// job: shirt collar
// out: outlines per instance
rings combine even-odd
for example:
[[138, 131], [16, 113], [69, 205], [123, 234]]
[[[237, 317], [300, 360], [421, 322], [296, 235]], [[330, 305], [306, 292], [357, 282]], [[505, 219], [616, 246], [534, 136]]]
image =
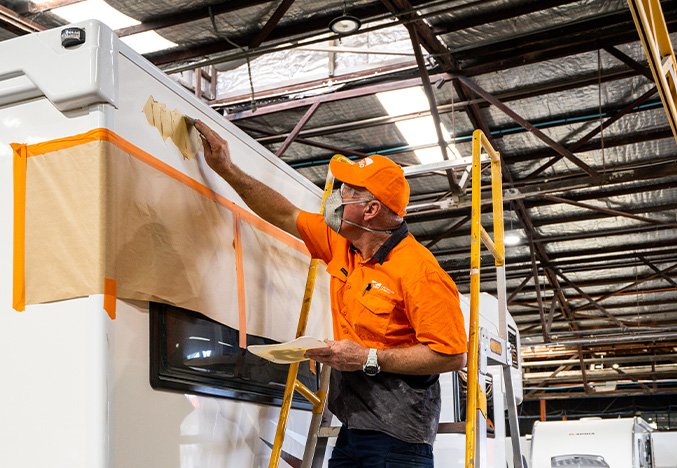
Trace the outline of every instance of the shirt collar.
[[373, 256], [373, 257], [379, 264], [383, 264], [386, 258], [391, 251], [404, 239], [408, 236], [409, 232], [406, 222], [402, 222], [402, 224], [390, 235]]

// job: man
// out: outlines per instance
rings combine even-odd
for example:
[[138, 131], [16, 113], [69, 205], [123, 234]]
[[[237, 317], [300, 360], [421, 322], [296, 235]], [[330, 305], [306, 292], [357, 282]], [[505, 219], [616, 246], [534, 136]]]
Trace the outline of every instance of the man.
[[209, 166], [229, 183], [254, 212], [268, 222], [303, 240], [313, 256], [325, 261], [330, 275], [334, 341], [326, 340], [330, 347], [307, 351], [306, 356], [332, 367], [328, 406], [343, 424], [329, 464], [329, 468], [352, 467], [433, 467], [432, 449], [440, 414], [439, 373], [462, 369], [466, 363], [466, 337], [457, 288], [429, 251], [413, 238], [402, 218], [409, 198], [409, 187], [399, 166], [382, 156], [370, 156], [355, 164], [334, 161], [329, 165], [335, 178], [343, 182], [342, 187], [327, 198], [324, 216], [301, 211], [280, 194], [249, 176], [231, 162], [227, 143], [202, 122], [196, 120], [196, 127], [202, 132], [205, 158]]

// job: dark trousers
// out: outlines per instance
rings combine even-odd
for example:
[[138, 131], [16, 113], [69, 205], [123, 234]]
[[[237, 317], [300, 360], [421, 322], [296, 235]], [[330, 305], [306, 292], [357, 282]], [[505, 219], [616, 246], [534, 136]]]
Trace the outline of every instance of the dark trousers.
[[432, 446], [422, 443], [418, 444], [405, 442], [376, 431], [352, 430], [342, 426], [331, 457], [328, 463], [328, 468], [434, 468]]

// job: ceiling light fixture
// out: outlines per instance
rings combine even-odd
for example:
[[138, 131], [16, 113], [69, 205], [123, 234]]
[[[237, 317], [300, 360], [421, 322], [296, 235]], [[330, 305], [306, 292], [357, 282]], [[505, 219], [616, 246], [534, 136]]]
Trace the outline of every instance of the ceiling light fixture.
[[504, 237], [504, 241], [505, 245], [509, 245], [511, 246], [519, 244], [521, 240], [520, 236], [514, 232], [507, 232]]
[[341, 36], [351, 34], [359, 30], [361, 26], [361, 21], [357, 18], [351, 15], [346, 14], [346, 4], [344, 0], [344, 6], [342, 15], [338, 17], [333, 19], [329, 24], [329, 29], [333, 32]]

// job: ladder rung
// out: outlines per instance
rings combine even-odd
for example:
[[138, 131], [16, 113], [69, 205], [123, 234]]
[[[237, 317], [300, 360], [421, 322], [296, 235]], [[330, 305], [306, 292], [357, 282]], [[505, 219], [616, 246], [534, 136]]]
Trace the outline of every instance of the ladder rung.
[[663, 75], [667, 75], [672, 69], [673, 67], [672, 60], [672, 56], [670, 55], [666, 55], [662, 60], [661, 70]]

